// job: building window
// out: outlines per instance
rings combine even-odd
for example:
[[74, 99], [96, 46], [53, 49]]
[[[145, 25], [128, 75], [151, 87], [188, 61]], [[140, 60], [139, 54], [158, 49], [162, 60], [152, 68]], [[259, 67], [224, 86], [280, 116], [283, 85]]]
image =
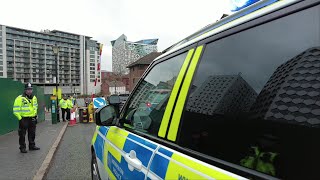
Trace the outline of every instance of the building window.
[[90, 79], [90, 82], [95, 82], [95, 79]]
[[90, 78], [95, 78], [95, 75], [90, 75]]
[[3, 72], [0, 72], [0, 76], [3, 76]]
[[3, 71], [3, 66], [0, 66], [0, 71]]
[[90, 66], [95, 66], [95, 64], [94, 63], [90, 63]]
[[90, 67], [90, 70], [95, 70], [95, 67]]

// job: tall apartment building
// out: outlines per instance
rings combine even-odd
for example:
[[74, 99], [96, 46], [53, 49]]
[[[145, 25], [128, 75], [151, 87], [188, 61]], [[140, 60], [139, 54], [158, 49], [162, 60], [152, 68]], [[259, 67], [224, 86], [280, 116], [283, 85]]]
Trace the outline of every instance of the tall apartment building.
[[[93, 92], [93, 88], [95, 77], [100, 78], [100, 72], [97, 71], [97, 64], [99, 60], [99, 48], [100, 44], [96, 41], [92, 40], [91, 37], [55, 30], [51, 31], [47, 30], [39, 32], [13, 27], [2, 25], [0, 25], [0, 78], [10, 78], [19, 81], [23, 83], [30, 82], [39, 86], [45, 86], [45, 94], [51, 94], [56, 82], [56, 61], [51, 47], [56, 44], [60, 47], [58, 58], [58, 81], [60, 88], [62, 88], [63, 93], [73, 93], [90, 94]], [[101, 86], [98, 82], [97, 87]]]
[[117, 39], [113, 41], [111, 41], [112, 47], [112, 62], [113, 72], [119, 73], [122, 74], [127, 74], [130, 72], [129, 71], [126, 67], [130, 64], [144, 56], [151, 53], [152, 52], [157, 52], [157, 45], [158, 39], [150, 39], [142, 40], [135, 42], [133, 42], [127, 41], [127, 37], [123, 34]]

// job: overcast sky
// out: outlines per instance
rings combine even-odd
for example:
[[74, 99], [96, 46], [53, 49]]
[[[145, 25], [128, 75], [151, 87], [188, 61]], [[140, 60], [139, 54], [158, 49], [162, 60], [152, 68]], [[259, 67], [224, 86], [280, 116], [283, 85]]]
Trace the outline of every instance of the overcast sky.
[[125, 0], [24, 0], [2, 0], [0, 11], [0, 24], [38, 31], [45, 29], [53, 30], [54, 29], [84, 35], [90, 36], [94, 39], [104, 44], [102, 60], [102, 69], [107, 70], [112, 70], [112, 54], [110, 41], [116, 39], [123, 33], [127, 36], [129, 41], [137, 41], [142, 39], [159, 38], [158, 48], [159, 52], [210, 23], [215, 22], [224, 13], [229, 13], [228, 0]]

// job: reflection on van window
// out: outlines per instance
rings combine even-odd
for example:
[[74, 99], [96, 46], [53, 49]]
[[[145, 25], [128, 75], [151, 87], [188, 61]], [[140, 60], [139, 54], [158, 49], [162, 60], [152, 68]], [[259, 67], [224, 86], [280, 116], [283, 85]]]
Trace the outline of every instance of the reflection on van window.
[[134, 93], [129, 104], [129, 107], [126, 111], [125, 118], [129, 124], [127, 124], [130, 128], [156, 136], [157, 136], [165, 109], [171, 93], [171, 91], [176, 80], [181, 67], [186, 57], [187, 53], [182, 54], [162, 62], [156, 65], [141, 82]]
[[178, 142], [182, 147], [187, 147], [210, 156], [217, 158], [270, 175], [286, 179], [303, 179], [307, 177], [317, 177], [320, 159], [320, 34], [319, 6], [315, 7], [239, 33], [211, 43], [207, 45], [194, 78], [193, 83], [189, 90], [189, 96], [181, 122], [181, 131]]

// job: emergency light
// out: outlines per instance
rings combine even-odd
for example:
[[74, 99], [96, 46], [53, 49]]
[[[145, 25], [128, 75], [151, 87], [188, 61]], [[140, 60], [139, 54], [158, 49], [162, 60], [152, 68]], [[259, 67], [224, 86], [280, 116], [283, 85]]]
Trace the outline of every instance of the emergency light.
[[230, 0], [231, 10], [233, 12], [239, 11], [240, 10], [251, 5], [252, 4], [253, 4], [259, 1], [260, 0]]

